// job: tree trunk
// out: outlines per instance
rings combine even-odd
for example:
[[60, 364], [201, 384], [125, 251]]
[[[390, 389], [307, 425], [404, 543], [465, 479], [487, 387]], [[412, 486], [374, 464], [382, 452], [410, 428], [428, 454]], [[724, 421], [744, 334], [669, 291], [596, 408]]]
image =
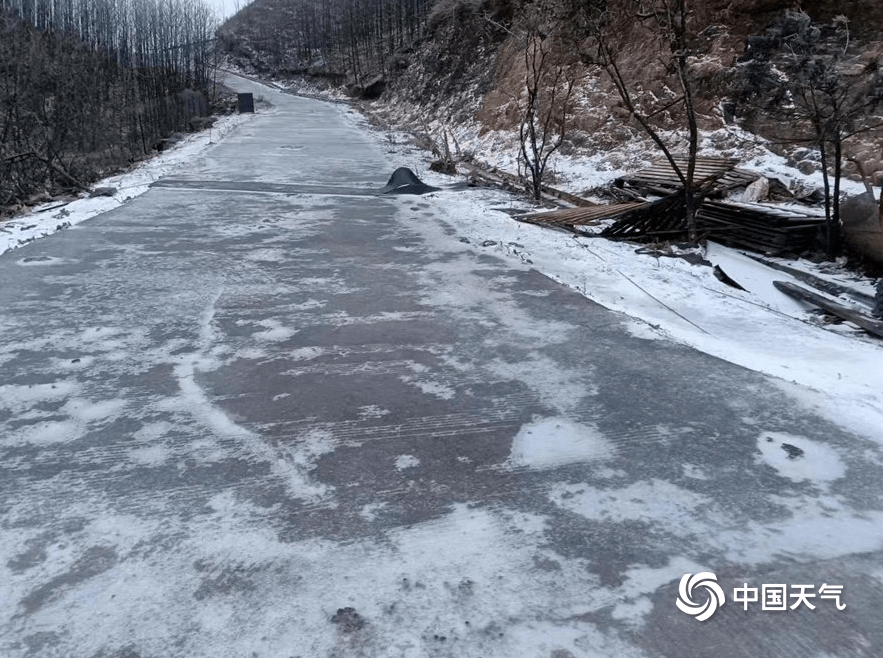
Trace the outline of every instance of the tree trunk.
[[833, 212], [827, 225], [827, 255], [829, 259], [833, 259], [839, 254], [840, 250], [840, 184], [842, 165], [842, 141], [839, 131], [835, 133], [834, 142], [834, 171]]
[[831, 194], [828, 167], [828, 161], [825, 136], [822, 135], [819, 143], [820, 153], [820, 161], [823, 180], [825, 210], [826, 224], [826, 254], [828, 258], [833, 258], [831, 246], [831, 229], [832, 219]]

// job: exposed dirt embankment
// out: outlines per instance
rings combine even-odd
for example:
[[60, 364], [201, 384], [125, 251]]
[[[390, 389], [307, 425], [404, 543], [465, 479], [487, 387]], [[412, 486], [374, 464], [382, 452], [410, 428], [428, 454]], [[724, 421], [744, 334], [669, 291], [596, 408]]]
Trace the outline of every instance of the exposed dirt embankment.
[[[391, 123], [399, 123], [418, 130], [428, 123], [452, 126], [472, 122], [482, 130], [516, 130], [524, 112], [526, 34], [538, 27], [530, 25], [528, 5], [500, 0], [441, 0], [430, 15], [425, 38], [409, 54], [401, 70], [389, 78], [385, 93], [374, 108]], [[690, 68], [700, 128], [710, 132], [730, 121], [775, 142], [798, 138], [791, 122], [759, 112], [733, 96], [733, 80], [749, 45], [764, 35], [770, 26], [781, 20], [787, 8], [781, 2], [762, 0], [711, 0], [693, 3], [688, 22], [691, 50]], [[539, 25], [538, 32], [549, 46], [550, 56], [568, 67], [576, 82], [564, 151], [575, 149], [599, 152], [643, 135], [639, 127], [631, 120], [608, 74], [595, 63], [598, 48], [591, 37], [580, 38], [577, 22], [567, 11], [567, 0], [561, 0]], [[640, 103], [679, 96], [671, 65], [671, 55], [651, 20], [640, 20], [622, 21], [611, 42], [622, 75]], [[863, 53], [864, 62], [883, 61], [880, 35], [883, 31], [883, 6], [874, 1], [802, 3], [813, 22], [823, 28], [823, 40], [843, 42]], [[877, 133], [846, 143], [846, 154], [870, 163], [870, 170], [883, 170]], [[684, 128], [683, 107], [677, 103], [652, 115], [652, 123], [663, 131]], [[781, 146], [784, 153], [802, 149], [794, 158], [795, 163], [807, 158], [806, 145]], [[611, 6], [625, 12], [629, 0], [611, 0]], [[832, 26], [837, 16], [845, 17], [835, 35]], [[554, 25], [556, 17], [563, 17], [565, 28]], [[856, 173], [847, 160], [848, 173]]]
[[[478, 132], [517, 130], [525, 112], [526, 45], [539, 38], [552, 64], [562, 66], [574, 84], [567, 117], [567, 135], [561, 153], [597, 154], [646, 136], [631, 117], [609, 75], [597, 64], [598, 54], [586, 8], [597, 4], [574, 0], [439, 0], [430, 7], [416, 39], [399, 44], [372, 65], [363, 56], [360, 70], [341, 70], [332, 57], [315, 59], [316, 52], [298, 53], [283, 36], [304, 25], [298, 5], [280, 0], [257, 0], [222, 29], [221, 38], [235, 61], [265, 76], [308, 75], [313, 82], [337, 85], [368, 98], [370, 109], [387, 122], [418, 131], [469, 126]], [[883, 68], [883, 6], [876, 0], [828, 0], [790, 4], [774, 0], [696, 0], [688, 3], [689, 67], [699, 127], [708, 133], [729, 123], [776, 142], [794, 141], [798, 136], [794, 123], [755, 108], [734, 93], [734, 78], [744, 72], [745, 52], [762, 42], [787, 10], [800, 6], [823, 29], [822, 40], [845, 44], [868, 62], [876, 60]], [[656, 128], [668, 132], [674, 150], [684, 147], [673, 134], [686, 125], [669, 44], [662, 38], [652, 17], [637, 18], [633, 0], [608, 0], [617, 28], [608, 31], [609, 45], [635, 101]], [[856, 173], [848, 158], [857, 157], [868, 164], [870, 172], [883, 171], [879, 132], [854, 138], [845, 144], [848, 173]], [[808, 173], [813, 169], [812, 143], [775, 145]], [[721, 145], [722, 155], [732, 156], [738, 145]]]

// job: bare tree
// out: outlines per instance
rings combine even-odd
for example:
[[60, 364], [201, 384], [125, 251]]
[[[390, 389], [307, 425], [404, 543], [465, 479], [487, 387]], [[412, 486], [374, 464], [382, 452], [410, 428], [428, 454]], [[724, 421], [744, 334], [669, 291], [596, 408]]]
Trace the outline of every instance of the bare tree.
[[[698, 148], [698, 121], [694, 102], [695, 92], [690, 70], [690, 61], [696, 28], [693, 24], [688, 0], [610, 0], [602, 6], [598, 6], [587, 18], [587, 23], [594, 38], [598, 62], [608, 74], [626, 110], [658, 147], [679, 179], [683, 187], [688, 236], [691, 241], [697, 240], [696, 215], [701, 199], [697, 199], [697, 183], [694, 179]], [[667, 55], [666, 69], [673, 77], [676, 91], [661, 99], [639, 89], [623, 70], [621, 63], [622, 49], [629, 46], [618, 35], [629, 32], [634, 22], [642, 23], [648, 30], [648, 37], [659, 41]], [[680, 107], [686, 127], [687, 155], [685, 169], [680, 165], [653, 122], [655, 116]]]
[[81, 188], [116, 166], [123, 166], [149, 152], [168, 132], [188, 130], [192, 114], [191, 100], [197, 90], [207, 90], [209, 83], [209, 59], [216, 22], [210, 9], [197, 0], [0, 0], [0, 206], [20, 204], [34, 197], [72, 187]]
[[524, 91], [525, 99], [521, 105], [521, 119], [519, 127], [519, 147], [520, 153], [519, 168], [524, 167], [522, 175], [526, 181], [529, 192], [537, 202], [541, 197], [542, 183], [550, 156], [561, 147], [565, 138], [571, 97], [575, 81], [574, 76], [565, 65], [558, 61], [548, 41], [540, 31], [534, 28], [524, 35], [524, 60], [525, 74]]
[[883, 103], [883, 73], [876, 58], [863, 58], [849, 38], [848, 23], [844, 17], [837, 17], [832, 25], [816, 25], [805, 12], [788, 10], [758, 39], [754, 40], [737, 68], [734, 90], [737, 100], [788, 122], [793, 132], [792, 142], [814, 144], [819, 150], [825, 200], [826, 224], [826, 250], [831, 259], [840, 251], [840, 185], [842, 174], [844, 141], [854, 136], [883, 126], [880, 110]]

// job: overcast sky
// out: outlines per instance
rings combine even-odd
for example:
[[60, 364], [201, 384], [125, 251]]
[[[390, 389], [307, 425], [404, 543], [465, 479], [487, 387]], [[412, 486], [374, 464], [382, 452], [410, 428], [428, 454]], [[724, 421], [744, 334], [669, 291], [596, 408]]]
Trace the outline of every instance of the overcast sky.
[[240, 9], [250, 3], [251, 0], [203, 0], [209, 5], [215, 8], [222, 20], [232, 16], [237, 10], [237, 4]]

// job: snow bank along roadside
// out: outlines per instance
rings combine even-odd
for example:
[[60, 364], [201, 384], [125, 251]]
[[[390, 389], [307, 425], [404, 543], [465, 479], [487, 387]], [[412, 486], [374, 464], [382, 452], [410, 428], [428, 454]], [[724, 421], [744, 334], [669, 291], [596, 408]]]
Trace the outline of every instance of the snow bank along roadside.
[[[640, 245], [590, 238], [516, 222], [499, 208], [527, 205], [525, 201], [499, 191], [476, 188], [464, 191], [443, 190], [420, 198], [433, 205], [439, 217], [475, 250], [510, 259], [515, 267], [531, 267], [585, 295], [589, 299], [632, 318], [625, 321], [630, 331], [640, 338], [675, 340], [727, 361], [777, 378], [799, 403], [836, 420], [843, 427], [883, 444], [883, 343], [846, 324], [823, 327], [813, 321], [809, 306], [796, 302], [773, 287], [772, 280], [796, 281], [786, 274], [761, 265], [739, 251], [711, 243], [702, 255], [748, 289], [743, 292], [719, 282], [707, 265], [693, 265], [680, 258], [649, 254]], [[350, 111], [345, 115], [368, 131], [396, 165], [410, 166], [429, 184], [443, 187], [453, 179], [427, 170], [433, 156], [412, 146], [404, 133], [383, 133], [372, 128], [364, 118]], [[603, 166], [603, 159], [598, 156], [581, 160], [559, 157], [555, 167], [568, 173], [565, 189], [576, 192], [600, 185], [625, 172], [619, 167]], [[756, 141], [743, 165], [767, 176], [776, 176], [789, 185], [814, 185], [821, 182], [819, 174], [805, 177]], [[473, 141], [464, 134], [459, 146], [497, 165], [506, 165], [507, 149], [487, 148], [476, 132]], [[612, 154], [613, 161], [640, 167], [643, 152], [647, 160], [655, 159], [655, 153], [644, 151], [642, 145], [624, 145], [622, 153]], [[872, 294], [869, 281], [854, 281], [850, 273], [831, 264], [827, 277]], [[428, 239], [450, 240], [438, 227], [419, 225]], [[850, 193], [864, 191], [862, 184], [844, 180], [844, 188]], [[816, 266], [800, 261], [796, 266], [819, 272]], [[402, 198], [403, 211], [410, 202]]]
[[69, 228], [99, 214], [113, 209], [147, 191], [151, 183], [194, 158], [206, 150], [213, 144], [221, 141], [237, 127], [255, 115], [251, 114], [223, 116], [208, 130], [188, 135], [182, 140], [167, 150], [137, 165], [133, 169], [104, 179], [94, 184], [92, 188], [107, 187], [117, 190], [112, 196], [102, 196], [79, 198], [67, 203], [57, 200], [40, 205], [25, 214], [0, 222], [0, 254], [62, 229]]

